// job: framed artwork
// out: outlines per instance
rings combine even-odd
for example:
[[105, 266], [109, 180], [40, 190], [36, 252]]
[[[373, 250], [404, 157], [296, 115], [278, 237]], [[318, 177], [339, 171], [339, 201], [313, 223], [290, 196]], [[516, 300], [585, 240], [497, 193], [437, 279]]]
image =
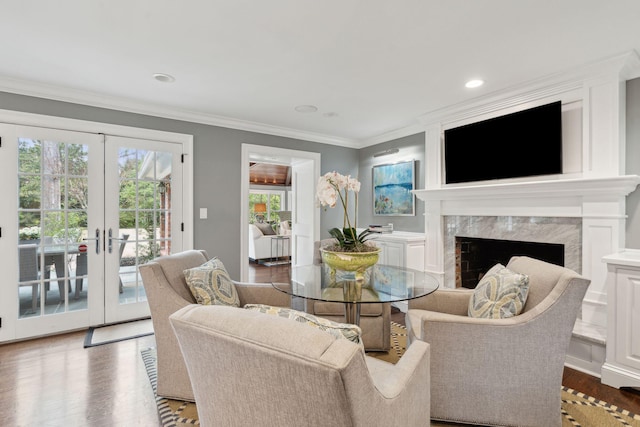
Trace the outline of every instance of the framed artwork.
[[391, 164], [385, 164], [373, 166], [372, 176], [373, 200], [374, 215], [387, 216], [415, 216], [415, 197], [412, 191], [415, 187], [415, 160]]

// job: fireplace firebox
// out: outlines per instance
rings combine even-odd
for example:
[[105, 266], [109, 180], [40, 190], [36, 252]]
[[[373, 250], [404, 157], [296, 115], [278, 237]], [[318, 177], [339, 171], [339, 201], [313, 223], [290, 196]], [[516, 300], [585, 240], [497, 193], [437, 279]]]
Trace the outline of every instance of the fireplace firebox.
[[512, 256], [527, 256], [562, 266], [564, 266], [564, 244], [491, 239], [456, 236], [455, 241], [456, 270], [455, 277], [456, 287], [474, 289], [486, 271], [498, 263], [506, 265]]

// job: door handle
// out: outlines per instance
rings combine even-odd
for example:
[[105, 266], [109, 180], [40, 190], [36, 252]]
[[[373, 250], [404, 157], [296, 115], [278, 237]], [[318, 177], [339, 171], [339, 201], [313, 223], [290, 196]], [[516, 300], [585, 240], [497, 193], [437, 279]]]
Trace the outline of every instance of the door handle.
[[84, 238], [81, 240], [86, 241], [96, 241], [96, 254], [99, 254], [100, 252], [100, 232], [99, 228], [96, 228], [95, 235], [97, 237], [93, 238]]
[[112, 253], [113, 249], [113, 241], [122, 241], [126, 240], [122, 238], [113, 237], [113, 233], [111, 227], [108, 232], [108, 252], [111, 253]]

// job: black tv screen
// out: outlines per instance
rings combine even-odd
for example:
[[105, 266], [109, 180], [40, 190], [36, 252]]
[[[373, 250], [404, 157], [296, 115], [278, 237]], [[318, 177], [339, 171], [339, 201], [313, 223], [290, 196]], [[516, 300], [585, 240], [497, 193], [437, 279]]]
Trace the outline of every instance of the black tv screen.
[[562, 174], [562, 134], [561, 101], [552, 103], [483, 121], [445, 130], [444, 137], [445, 180], [446, 184], [532, 176], [558, 174]]

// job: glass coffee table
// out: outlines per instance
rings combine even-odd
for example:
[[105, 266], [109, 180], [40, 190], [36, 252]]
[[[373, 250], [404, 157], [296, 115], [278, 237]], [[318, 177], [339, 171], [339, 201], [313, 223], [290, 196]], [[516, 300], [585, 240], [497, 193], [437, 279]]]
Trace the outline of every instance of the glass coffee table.
[[359, 325], [361, 304], [395, 302], [418, 298], [434, 292], [439, 286], [437, 279], [429, 273], [395, 266], [377, 264], [367, 269], [363, 282], [355, 279], [355, 273], [339, 270], [334, 270], [324, 264], [291, 267], [291, 286], [285, 286], [281, 283], [271, 283], [274, 288], [293, 296], [320, 301], [345, 303], [346, 323]]

